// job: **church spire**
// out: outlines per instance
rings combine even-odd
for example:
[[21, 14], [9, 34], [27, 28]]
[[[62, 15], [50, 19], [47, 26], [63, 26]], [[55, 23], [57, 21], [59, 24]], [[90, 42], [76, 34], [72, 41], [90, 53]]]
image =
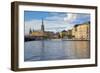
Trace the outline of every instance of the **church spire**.
[[45, 32], [44, 31], [44, 23], [42, 18], [42, 20], [41, 31]]
[[33, 33], [32, 32], [32, 31], [30, 27], [29, 34]]

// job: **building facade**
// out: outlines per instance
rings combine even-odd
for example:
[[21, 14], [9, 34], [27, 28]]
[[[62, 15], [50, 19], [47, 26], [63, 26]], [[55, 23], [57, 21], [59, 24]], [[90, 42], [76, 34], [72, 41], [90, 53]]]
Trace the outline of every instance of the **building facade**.
[[72, 30], [70, 29], [71, 30], [66, 30], [68, 31], [64, 30], [62, 32], [62, 38], [71, 39], [72, 39]]
[[84, 23], [79, 25], [75, 25], [73, 29], [72, 28], [72, 33], [73, 39], [84, 40], [89, 40], [90, 38], [90, 23], [88, 22], [89, 23]]

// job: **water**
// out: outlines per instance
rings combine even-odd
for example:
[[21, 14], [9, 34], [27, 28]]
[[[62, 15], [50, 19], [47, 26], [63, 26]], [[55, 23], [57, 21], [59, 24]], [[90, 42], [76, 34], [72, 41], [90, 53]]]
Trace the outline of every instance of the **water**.
[[51, 60], [56, 60], [71, 59], [83, 59], [90, 58], [90, 54], [89, 41], [69, 41], [55, 40], [45, 40], [43, 41], [31, 41], [25, 42], [24, 49], [24, 61], [36, 61]]

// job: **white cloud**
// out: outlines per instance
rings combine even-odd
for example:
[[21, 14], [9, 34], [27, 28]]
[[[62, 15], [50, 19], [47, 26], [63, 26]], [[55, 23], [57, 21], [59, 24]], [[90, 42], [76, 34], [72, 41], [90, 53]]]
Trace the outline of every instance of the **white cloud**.
[[46, 20], [56, 21], [60, 21], [65, 22], [68, 24], [69, 24], [73, 21], [77, 19], [78, 15], [79, 14], [70, 13], [66, 13], [66, 15], [64, 14], [63, 16], [59, 15], [55, 15], [50, 17], [46, 17]]
[[69, 13], [67, 13], [65, 19], [64, 17], [64, 21], [66, 21], [68, 23], [72, 22], [72, 21], [76, 20], [77, 16], [77, 14]]

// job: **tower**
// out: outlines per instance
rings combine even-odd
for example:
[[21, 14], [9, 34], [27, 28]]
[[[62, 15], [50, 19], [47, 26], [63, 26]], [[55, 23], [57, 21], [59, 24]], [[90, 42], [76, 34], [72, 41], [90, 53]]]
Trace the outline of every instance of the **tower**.
[[32, 32], [31, 27], [29, 33], [30, 35]]
[[42, 20], [41, 31], [45, 32], [44, 31], [44, 27], [43, 18]]

